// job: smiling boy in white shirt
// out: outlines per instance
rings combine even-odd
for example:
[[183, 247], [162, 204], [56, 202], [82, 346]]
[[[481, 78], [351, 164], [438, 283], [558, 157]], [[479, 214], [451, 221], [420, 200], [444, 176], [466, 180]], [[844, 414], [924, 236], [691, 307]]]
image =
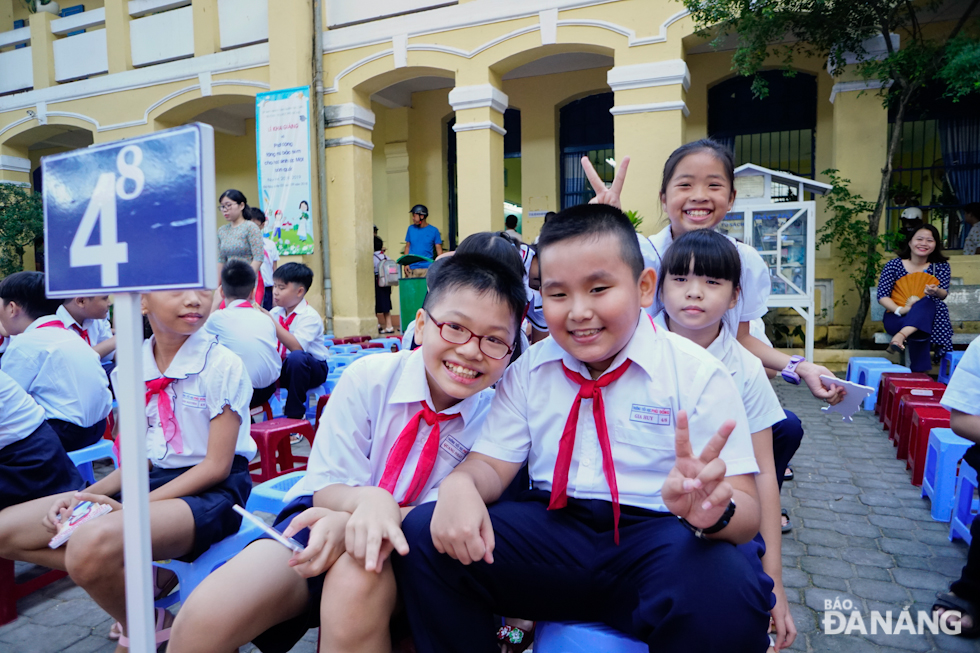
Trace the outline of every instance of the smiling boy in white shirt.
[[[692, 343], [653, 326], [641, 309], [653, 300], [656, 275], [644, 268], [635, 233], [625, 214], [608, 206], [586, 205], [566, 210], [547, 223], [538, 239], [544, 312], [552, 338], [532, 347], [507, 372], [498, 386], [486, 425], [466, 461], [444, 480], [437, 504], [418, 507], [402, 523], [411, 552], [393, 561], [419, 653], [496, 651], [493, 613], [532, 619], [600, 621], [640, 639], [657, 651], [765, 651], [771, 583], [760, 583], [761, 569], [727, 543], [747, 542], [759, 531], [760, 515], [753, 475], [758, 471], [741, 402], [729, 374], [718, 360]], [[527, 459], [533, 488], [516, 501], [493, 504]]]
[[422, 348], [358, 359], [345, 371], [324, 410], [305, 477], [285, 497], [291, 502], [278, 516], [275, 528], [299, 539], [307, 548], [296, 555], [272, 540], [257, 541], [207, 578], [186, 601], [174, 625], [171, 650], [182, 653], [229, 650], [252, 641], [262, 651], [288, 651], [312, 627], [320, 627], [320, 650], [341, 653], [345, 651], [391, 651], [388, 623], [396, 604], [395, 578], [387, 558], [394, 548], [406, 553], [400, 526], [403, 516], [419, 504], [435, 500], [442, 480], [465, 457], [485, 420], [493, 392], [489, 387], [500, 378], [510, 359], [526, 300], [522, 279], [511, 269], [485, 255], [459, 253], [445, 261], [416, 317], [416, 334]]

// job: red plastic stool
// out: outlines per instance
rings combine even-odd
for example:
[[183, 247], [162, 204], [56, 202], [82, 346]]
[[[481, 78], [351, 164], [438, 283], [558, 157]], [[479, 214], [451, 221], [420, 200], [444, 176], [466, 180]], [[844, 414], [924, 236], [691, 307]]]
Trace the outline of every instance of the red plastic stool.
[[[938, 406], [942, 395], [926, 396], [918, 396], [910, 394], [906, 394], [899, 401], [898, 416], [892, 425], [896, 426], [894, 440], [897, 447], [896, 458], [907, 461], [911, 436], [911, 421], [913, 413], [916, 408], [927, 406]], [[907, 462], [907, 469], [910, 467]]]
[[915, 387], [935, 387], [938, 383], [931, 379], [926, 380], [916, 379], [894, 378], [889, 380], [888, 384], [885, 390], [885, 396], [883, 400], [882, 411], [882, 416], [883, 428], [891, 432], [892, 426], [892, 422], [895, 417], [894, 411], [897, 406], [898, 401], [896, 395], [900, 389], [905, 389]]
[[371, 336], [366, 336], [362, 335], [360, 336], [352, 336], [347, 338], [349, 344], [358, 344], [368, 342], [371, 340]]
[[922, 381], [932, 381], [933, 379], [926, 374], [922, 373], [901, 373], [889, 372], [881, 375], [876, 401], [875, 412], [879, 418], [879, 422], [884, 422], [884, 405], [889, 386], [892, 379], [918, 379]]
[[387, 349], [384, 344], [380, 343], [368, 342], [362, 342], [361, 345], [362, 349]]
[[924, 383], [920, 385], [907, 385], [900, 383], [889, 388], [891, 404], [885, 416], [886, 425], [889, 432], [889, 439], [897, 443], [899, 431], [898, 427], [899, 407], [902, 399], [908, 397], [922, 399], [942, 396], [947, 386], [931, 380], [928, 384]]
[[306, 469], [307, 456], [296, 456], [292, 453], [289, 436], [297, 433], [306, 438], [312, 447], [315, 434], [312, 426], [306, 419], [292, 419], [281, 417], [251, 425], [250, 433], [258, 448], [261, 461], [249, 463], [249, 471], [260, 470], [258, 474], [252, 474], [253, 483], [265, 482], [286, 473]]
[[350, 344], [354, 344], [351, 338], [348, 337], [344, 338], [338, 338], [336, 337], [332, 339], [334, 345]]
[[930, 433], [932, 428], [950, 428], [950, 412], [940, 406], [926, 406], [917, 408], [913, 411], [911, 433], [909, 448], [908, 462], [912, 470], [912, 485], [921, 486], [923, 476]]
[[37, 577], [23, 583], [16, 583], [14, 562], [0, 557], [0, 627], [17, 619], [17, 600], [45, 587], [50, 584], [67, 576], [67, 572], [59, 570], [50, 570]]

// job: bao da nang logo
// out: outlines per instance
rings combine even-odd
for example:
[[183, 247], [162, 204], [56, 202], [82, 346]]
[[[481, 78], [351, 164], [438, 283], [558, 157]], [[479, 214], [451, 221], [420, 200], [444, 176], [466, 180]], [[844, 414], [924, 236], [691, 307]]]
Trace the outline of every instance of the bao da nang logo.
[[[927, 630], [933, 634], [944, 633], [950, 635], [959, 635], [961, 631], [960, 612], [947, 610], [940, 615], [931, 611], [919, 610], [914, 616], [907, 606], [897, 611], [871, 611], [867, 617], [858, 610], [851, 599], [842, 600], [838, 597], [832, 600], [826, 598], [822, 622], [824, 634], [831, 635], [843, 634], [848, 635], [857, 634], [868, 635], [883, 634], [888, 635], [906, 633], [920, 636]], [[949, 622], [954, 617], [956, 622]]]

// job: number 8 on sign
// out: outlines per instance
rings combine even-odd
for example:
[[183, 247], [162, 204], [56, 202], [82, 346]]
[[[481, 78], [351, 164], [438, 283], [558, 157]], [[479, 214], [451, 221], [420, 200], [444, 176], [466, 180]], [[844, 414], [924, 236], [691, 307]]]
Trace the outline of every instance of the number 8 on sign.
[[[114, 172], [103, 173], [99, 178], [88, 205], [70, 246], [70, 267], [101, 266], [101, 282], [103, 286], [115, 286], [119, 284], [119, 264], [128, 263], [128, 244], [117, 240], [117, 222], [116, 197], [126, 200], [136, 199], [144, 188], [144, 173], [139, 167], [143, 157], [141, 149], [134, 144], [120, 150], [116, 161], [119, 174], [118, 181]], [[99, 245], [88, 245], [97, 222], [99, 223]], [[127, 181], [132, 181], [133, 188], [127, 192]], [[131, 155], [131, 161], [127, 161], [127, 155]]]

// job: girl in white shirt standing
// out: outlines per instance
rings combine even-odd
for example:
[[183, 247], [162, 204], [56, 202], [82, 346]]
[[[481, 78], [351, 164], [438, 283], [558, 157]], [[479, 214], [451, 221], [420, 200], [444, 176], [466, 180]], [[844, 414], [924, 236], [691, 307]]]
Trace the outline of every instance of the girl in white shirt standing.
[[[153, 330], [153, 336], [143, 344], [143, 371], [146, 388], [146, 438], [149, 459], [151, 544], [153, 559], [195, 560], [213, 544], [238, 531], [241, 519], [232, 509], [233, 504], [245, 505], [252, 486], [247, 464], [257, 451], [250, 435], [249, 404], [252, 388], [242, 360], [202, 329], [211, 304], [210, 291], [171, 291], [143, 295], [143, 306]], [[119, 502], [121, 472], [117, 469], [81, 493], [64, 493], [25, 503], [0, 513], [0, 556], [65, 570], [113, 618], [126, 625], [123, 555], [123, 504]], [[111, 505], [113, 512], [79, 527], [65, 546], [52, 550], [47, 545], [62, 518], [83, 500]], [[158, 643], [168, 639], [170, 614], [159, 608], [156, 617]], [[129, 647], [124, 628], [118, 652]]]
[[795, 639], [796, 628], [788, 609], [787, 599], [781, 578], [781, 540], [779, 491], [773, 454], [772, 427], [786, 417], [759, 360], [737, 341], [731, 328], [724, 324], [723, 317], [739, 302], [741, 269], [738, 251], [725, 236], [711, 230], [694, 230], [677, 239], [664, 257], [658, 282], [657, 295], [664, 310], [657, 315], [655, 323], [702, 346], [728, 367], [744, 402], [759, 470], [756, 482], [762, 513], [760, 531], [764, 546], [759, 547], [758, 538], [740, 547], [747, 555], [762, 553], [763, 570], [773, 579], [776, 602], [771, 611], [776, 631], [776, 650], [790, 646]]

